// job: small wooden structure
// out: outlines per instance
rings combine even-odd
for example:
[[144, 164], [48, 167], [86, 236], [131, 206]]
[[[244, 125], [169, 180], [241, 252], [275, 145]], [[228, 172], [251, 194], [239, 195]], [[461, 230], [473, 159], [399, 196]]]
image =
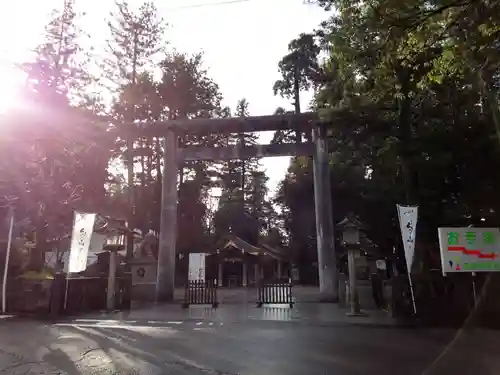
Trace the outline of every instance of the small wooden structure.
[[[217, 287], [257, 287], [262, 280], [288, 280], [289, 255], [286, 251], [263, 244], [255, 246], [234, 235], [228, 235], [212, 248], [196, 250], [192, 252], [206, 253], [205, 264], [205, 280], [216, 280]], [[132, 299], [140, 301], [153, 301], [157, 279], [157, 263], [153, 249], [157, 244], [156, 238], [152, 236], [144, 239], [136, 248], [133, 259], [129, 261], [131, 269], [132, 287]], [[181, 286], [185, 287], [188, 283], [188, 273], [189, 253], [179, 253], [176, 257], [177, 287]]]
[[280, 250], [264, 244], [260, 244], [255, 246], [234, 235], [228, 235], [217, 249], [208, 256], [207, 266], [217, 267], [217, 274], [214, 275], [218, 282], [218, 287], [238, 287], [257, 286], [263, 279], [275, 279], [288, 278], [288, 274], [284, 274], [285, 267], [289, 261], [289, 255]]

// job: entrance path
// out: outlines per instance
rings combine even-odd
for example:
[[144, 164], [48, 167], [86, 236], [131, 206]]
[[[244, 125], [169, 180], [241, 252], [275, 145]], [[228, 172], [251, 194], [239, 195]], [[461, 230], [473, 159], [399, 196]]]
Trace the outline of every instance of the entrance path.
[[[285, 308], [278, 306], [270, 306], [263, 308], [257, 308], [258, 292], [257, 288], [221, 288], [217, 291], [220, 304], [218, 310], [210, 307], [203, 307], [194, 305], [188, 309], [181, 309], [183, 290], [177, 289], [175, 295], [176, 302], [172, 304], [154, 305], [142, 308], [136, 308], [129, 312], [119, 313], [119, 317], [126, 320], [143, 319], [149, 320], [162, 319], [193, 319], [210, 320], [220, 322], [240, 322], [252, 320], [265, 321], [284, 321], [313, 324], [356, 324], [381, 326], [395, 326], [396, 322], [389, 313], [380, 310], [366, 309], [367, 315], [363, 317], [346, 317], [347, 308], [339, 308], [339, 304], [325, 303], [318, 303], [320, 297], [318, 287], [302, 287], [293, 287], [293, 297], [297, 301], [293, 309]], [[95, 313], [92, 317], [97, 318], [102, 316]]]
[[[333, 304], [320, 304], [304, 298], [293, 309], [274, 307], [257, 308], [251, 303], [227, 303], [216, 309], [201, 307], [181, 308], [179, 304], [159, 305], [135, 309], [128, 313], [94, 314], [47, 323], [12, 318], [0, 319], [0, 374], [25, 375], [292, 375], [316, 374], [321, 375], [465, 375], [469, 374], [496, 375], [500, 373], [499, 331], [468, 329], [463, 330], [410, 328], [397, 327], [386, 313], [370, 311], [367, 317], [348, 318], [342, 309]], [[315, 294], [303, 291], [302, 297]]]
[[127, 319], [119, 314], [99, 318], [91, 316], [48, 324], [38, 322], [7, 319], [0, 321], [0, 374], [25, 375], [232, 375], [303, 375], [307, 374], [344, 375], [400, 375], [465, 375], [470, 374], [493, 375], [500, 373], [500, 359], [498, 355], [500, 332], [481, 330], [472, 330], [459, 333], [451, 330], [425, 329], [413, 329], [327, 324], [321, 325], [313, 322], [254, 320], [237, 321], [233, 320], [223, 321], [190, 318], [170, 319], [167, 308], [157, 307], [153, 309], [134, 312]]
[[297, 303], [293, 309], [282, 307], [278, 305], [259, 308], [254, 304], [222, 304], [216, 310], [209, 306], [198, 306], [194, 305], [187, 309], [183, 309], [179, 304], [156, 305], [113, 314], [92, 314], [85, 316], [94, 319], [114, 319], [128, 321], [143, 320], [153, 322], [157, 320], [196, 320], [209, 321], [217, 323], [232, 323], [252, 321], [271, 321], [292, 322], [297, 324], [320, 325], [362, 325], [396, 327], [397, 323], [389, 314], [383, 311], [367, 311], [367, 315], [363, 317], [350, 317], [346, 316], [347, 309], [339, 307], [335, 304], [311, 303]]

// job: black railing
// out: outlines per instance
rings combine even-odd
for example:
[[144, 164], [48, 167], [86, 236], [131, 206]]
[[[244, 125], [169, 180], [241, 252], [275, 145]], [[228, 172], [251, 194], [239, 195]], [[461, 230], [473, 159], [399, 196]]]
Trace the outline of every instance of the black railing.
[[183, 307], [186, 308], [192, 305], [211, 305], [215, 308], [219, 307], [218, 306], [217, 295], [217, 283], [213, 280], [189, 280], [186, 286]]
[[259, 299], [257, 305], [258, 307], [262, 307], [265, 304], [283, 304], [288, 305], [292, 308], [294, 304], [294, 300], [292, 294], [292, 283], [288, 282], [267, 282], [262, 283], [259, 287]]

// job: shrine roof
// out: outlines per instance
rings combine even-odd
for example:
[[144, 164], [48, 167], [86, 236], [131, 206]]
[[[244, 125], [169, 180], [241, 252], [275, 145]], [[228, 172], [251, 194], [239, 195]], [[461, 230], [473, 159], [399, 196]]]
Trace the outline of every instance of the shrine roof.
[[286, 260], [287, 258], [285, 253], [279, 249], [270, 246], [266, 244], [260, 243], [257, 247], [240, 238], [236, 236], [232, 235], [227, 235], [224, 239], [224, 245], [218, 250], [233, 247], [242, 251], [248, 254], [264, 256], [264, 255], [268, 255], [276, 259], [281, 260]]

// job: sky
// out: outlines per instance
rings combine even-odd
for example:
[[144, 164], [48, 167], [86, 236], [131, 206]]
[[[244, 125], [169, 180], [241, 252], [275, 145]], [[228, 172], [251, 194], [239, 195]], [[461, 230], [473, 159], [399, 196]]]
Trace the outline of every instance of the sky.
[[[271, 115], [278, 106], [293, 109], [289, 101], [273, 95], [272, 85], [280, 77], [277, 68], [278, 61], [286, 54], [288, 42], [303, 32], [310, 32], [329, 16], [322, 9], [303, 0], [156, 0], [160, 15], [170, 24], [165, 37], [178, 52], [194, 53], [203, 51], [205, 64], [211, 77], [217, 82], [224, 97], [224, 104], [234, 108], [239, 99], [247, 98], [250, 115]], [[15, 84], [8, 66], [13, 61], [21, 61], [38, 42], [51, 10], [62, 7], [64, 0], [18, 0], [0, 3], [0, 80], [4, 87], [0, 92], [0, 102], [8, 103], [11, 97], [7, 89]], [[103, 46], [107, 32], [106, 20], [114, 6], [114, 0], [76, 0], [77, 11], [86, 12], [81, 24], [92, 37], [92, 43]], [[262, 163], [270, 179], [269, 187], [272, 192], [279, 181], [283, 179], [289, 163], [289, 157], [263, 159]], [[312, 93], [302, 93], [301, 100], [303, 109], [312, 97]], [[262, 134], [260, 142], [268, 144], [273, 134]], [[130, 6], [139, 6], [143, 0], [129, 0]]]

